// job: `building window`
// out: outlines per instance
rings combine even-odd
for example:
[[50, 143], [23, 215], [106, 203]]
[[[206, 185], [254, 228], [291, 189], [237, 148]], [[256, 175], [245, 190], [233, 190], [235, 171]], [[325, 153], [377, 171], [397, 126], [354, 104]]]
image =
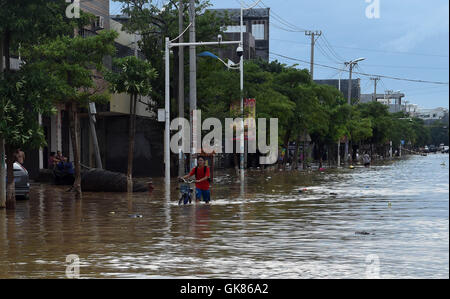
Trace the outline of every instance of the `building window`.
[[265, 25], [263, 24], [252, 24], [252, 33], [256, 40], [264, 40], [265, 38]]

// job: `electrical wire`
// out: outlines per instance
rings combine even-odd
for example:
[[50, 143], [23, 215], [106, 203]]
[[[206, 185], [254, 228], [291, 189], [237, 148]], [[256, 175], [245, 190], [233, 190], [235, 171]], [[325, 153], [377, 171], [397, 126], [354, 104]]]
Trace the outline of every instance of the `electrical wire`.
[[[432, 81], [424, 80], [412, 79], [396, 77], [383, 75], [371, 74], [359, 72], [353, 72], [354, 74], [358, 74], [364, 76], [374, 77], [376, 76], [377, 77], [394, 80], [413, 82], [420, 83], [436, 84], [441, 85], [448, 85], [449, 83], [450, 82]], [[303, 62], [304, 63], [308, 63], [307, 61], [295, 58], [294, 58], [284, 55], [272, 52], [270, 52], [271, 54], [287, 59], [295, 61]], [[314, 65], [326, 68], [336, 69], [337, 70], [341, 70], [338, 68], [334, 67], [317, 63], [313, 63]], [[344, 70], [342, 71], [349, 72], [348, 70]]]

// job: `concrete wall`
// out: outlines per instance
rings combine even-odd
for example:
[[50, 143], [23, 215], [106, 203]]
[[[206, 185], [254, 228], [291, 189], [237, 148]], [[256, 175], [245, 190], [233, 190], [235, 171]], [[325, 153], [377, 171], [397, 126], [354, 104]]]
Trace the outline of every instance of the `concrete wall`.
[[[162, 176], [164, 168], [163, 133], [163, 123], [158, 123], [157, 121], [146, 118], [138, 117], [136, 125], [136, 133], [133, 172], [135, 176]], [[100, 119], [97, 130], [101, 153], [104, 161], [104, 168], [111, 171], [126, 173], [127, 169], [128, 151], [128, 134], [129, 116], [109, 116]]]
[[[113, 113], [128, 114], [130, 113], [130, 96], [127, 94], [112, 94], [110, 102], [109, 111]], [[147, 110], [146, 108], [149, 107], [143, 103], [147, 103], [150, 99], [147, 97], [140, 97], [142, 102], [138, 101], [136, 109], [136, 115], [144, 117], [155, 118], [155, 113]]]
[[[351, 98], [360, 101], [361, 97], [361, 94], [360, 79], [352, 79], [352, 91]], [[339, 90], [339, 80], [337, 79], [331, 79], [329, 80], [314, 80], [315, 83], [322, 85], [329, 85], [334, 87]], [[348, 97], [348, 89], [349, 79], [341, 79], [341, 91], [343, 94], [345, 99], [349, 98]]]

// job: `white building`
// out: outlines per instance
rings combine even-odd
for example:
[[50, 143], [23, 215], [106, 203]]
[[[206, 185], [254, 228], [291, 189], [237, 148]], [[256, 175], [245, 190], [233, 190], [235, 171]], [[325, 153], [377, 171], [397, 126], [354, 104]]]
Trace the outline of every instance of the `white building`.
[[447, 113], [448, 115], [448, 109], [440, 107], [439, 108], [429, 109], [423, 108], [419, 108], [417, 112], [417, 117], [422, 119], [425, 120], [440, 120], [444, 118]]

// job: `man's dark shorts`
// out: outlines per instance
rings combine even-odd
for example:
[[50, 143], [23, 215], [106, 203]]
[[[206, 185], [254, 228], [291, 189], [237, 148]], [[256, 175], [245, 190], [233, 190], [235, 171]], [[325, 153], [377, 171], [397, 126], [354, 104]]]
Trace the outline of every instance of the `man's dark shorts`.
[[203, 190], [196, 188], [196, 198], [197, 200], [201, 200], [202, 197], [204, 199], [202, 200], [206, 203], [209, 203], [210, 201], [210, 190]]

